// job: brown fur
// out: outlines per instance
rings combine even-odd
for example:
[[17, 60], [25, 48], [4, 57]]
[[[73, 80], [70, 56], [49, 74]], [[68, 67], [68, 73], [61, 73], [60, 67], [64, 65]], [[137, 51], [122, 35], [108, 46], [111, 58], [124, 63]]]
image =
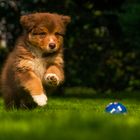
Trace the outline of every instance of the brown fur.
[[[45, 76], [51, 73], [56, 74], [59, 80], [60, 85], [64, 80], [64, 73], [63, 69], [64, 65], [63, 56], [63, 35], [65, 32], [66, 26], [70, 21], [70, 17], [56, 14], [46, 13], [35, 13], [33, 14], [25, 15], [21, 17], [20, 21], [24, 31], [23, 35], [19, 37], [16, 44], [14, 50], [10, 54], [4, 66], [2, 73], [1, 81], [2, 87], [2, 91], [6, 107], [7, 108], [17, 107], [15, 108], [23, 107], [28, 108], [34, 104], [31, 97], [34, 95], [44, 93], [43, 84], [54, 87], [59, 86], [56, 83], [56, 79], [50, 78], [53, 81], [48, 82], [49, 80], [46, 83]], [[56, 47], [52, 49], [53, 45]], [[54, 44], [51, 46], [48, 44]]]

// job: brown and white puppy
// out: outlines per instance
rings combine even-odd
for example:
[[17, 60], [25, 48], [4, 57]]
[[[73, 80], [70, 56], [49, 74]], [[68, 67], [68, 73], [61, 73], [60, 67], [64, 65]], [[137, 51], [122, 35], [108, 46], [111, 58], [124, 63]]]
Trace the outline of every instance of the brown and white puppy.
[[64, 80], [64, 73], [63, 69], [64, 65], [63, 56], [63, 37], [65, 33], [66, 26], [70, 21], [70, 17], [57, 14], [49, 13], [33, 13], [35, 14], [30, 14], [22, 16], [20, 20], [22, 26], [24, 30], [23, 35], [19, 37], [16, 44], [14, 50], [10, 54], [4, 66], [1, 77], [2, 92], [4, 99], [5, 105], [7, 109], [15, 107], [18, 108], [30, 108], [34, 104], [39, 106], [43, 106], [47, 104], [47, 96], [44, 90], [43, 85], [45, 84], [50, 87], [55, 87], [61, 84]]

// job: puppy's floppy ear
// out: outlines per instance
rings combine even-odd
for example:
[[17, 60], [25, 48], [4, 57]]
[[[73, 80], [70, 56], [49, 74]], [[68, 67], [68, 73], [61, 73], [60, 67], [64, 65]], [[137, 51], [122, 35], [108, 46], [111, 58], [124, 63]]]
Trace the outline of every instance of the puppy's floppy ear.
[[22, 24], [23, 29], [24, 29], [29, 32], [30, 31], [31, 31], [35, 24], [34, 20], [32, 19], [34, 19], [33, 16], [34, 15], [23, 15], [22, 17], [21, 15], [20, 22], [21, 26]]
[[62, 16], [62, 19], [65, 25], [66, 25], [71, 22], [71, 17], [69, 16]]

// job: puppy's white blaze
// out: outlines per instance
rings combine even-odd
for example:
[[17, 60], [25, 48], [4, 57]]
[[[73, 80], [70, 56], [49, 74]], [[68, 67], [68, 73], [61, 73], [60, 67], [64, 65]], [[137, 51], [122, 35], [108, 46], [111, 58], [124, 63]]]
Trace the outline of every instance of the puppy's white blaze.
[[55, 42], [53, 38], [50, 38], [49, 43], [55, 43]]
[[45, 94], [41, 94], [39, 95], [32, 95], [32, 97], [35, 103], [36, 102], [38, 105], [39, 106], [43, 106], [47, 104], [47, 96]]

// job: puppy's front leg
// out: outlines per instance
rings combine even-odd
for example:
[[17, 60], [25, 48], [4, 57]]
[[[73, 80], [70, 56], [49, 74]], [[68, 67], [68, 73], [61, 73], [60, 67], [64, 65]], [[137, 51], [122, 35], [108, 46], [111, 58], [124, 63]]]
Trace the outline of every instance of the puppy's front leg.
[[49, 86], [54, 86], [54, 87], [59, 85], [60, 84], [64, 81], [64, 72], [62, 67], [54, 65], [53, 65], [49, 67], [46, 72], [44, 76], [45, 83]]
[[39, 105], [37, 106], [42, 106], [46, 105], [47, 101], [47, 97], [44, 92], [42, 84], [40, 78], [39, 79], [33, 71], [27, 71], [25, 72], [18, 72], [17, 74], [21, 87], [22, 87], [29, 92], [29, 93], [32, 97], [35, 103], [36, 102]]

